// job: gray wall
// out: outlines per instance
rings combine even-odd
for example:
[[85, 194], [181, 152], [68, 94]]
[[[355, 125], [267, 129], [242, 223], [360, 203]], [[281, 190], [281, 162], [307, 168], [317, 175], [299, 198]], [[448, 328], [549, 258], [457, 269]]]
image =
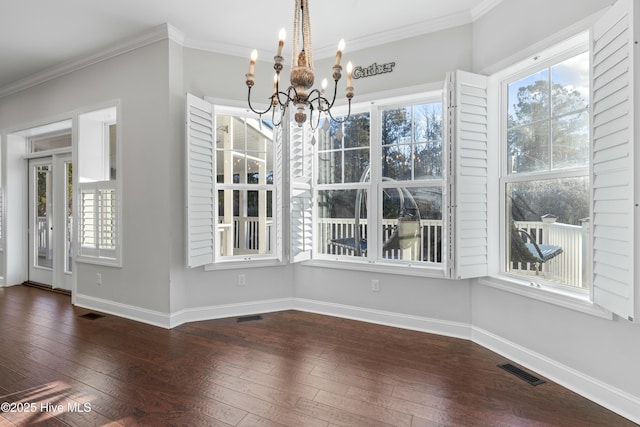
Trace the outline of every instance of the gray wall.
[[[165, 172], [172, 160], [169, 149], [177, 141], [170, 141], [168, 68], [168, 41], [164, 40], [79, 70], [12, 95], [0, 99], [0, 128], [5, 129], [65, 115], [69, 117], [74, 110], [87, 108], [113, 100], [120, 100], [122, 109], [121, 136], [122, 164], [118, 166], [118, 173], [124, 181], [122, 198], [123, 208], [123, 268], [116, 268], [77, 263], [75, 273], [77, 284], [76, 297], [84, 296], [152, 311], [167, 312], [169, 308], [169, 265], [170, 261], [169, 240], [165, 230], [170, 229], [167, 209], [173, 202], [167, 198], [166, 189], [170, 186], [169, 177]], [[99, 271], [102, 275], [103, 285], [96, 285], [96, 275]], [[11, 187], [10, 181], [2, 184]]]
[[[111, 303], [110, 308], [132, 317], [131, 311], [150, 312], [168, 317], [201, 312], [203, 317], [222, 312], [218, 308], [242, 311], [240, 307], [262, 301], [293, 298], [317, 303], [328, 311], [342, 307], [355, 308], [375, 319], [378, 313], [393, 313], [396, 319], [420, 318], [462, 326], [496, 336], [508, 347], [576, 370], [575, 375], [628, 394], [631, 401], [640, 401], [640, 384], [637, 363], [640, 358], [640, 327], [618, 320], [606, 320], [468, 281], [458, 281], [311, 266], [292, 265], [234, 270], [207, 271], [185, 267], [184, 92], [245, 102], [246, 88], [244, 81], [248, 59], [184, 48], [171, 41], [161, 41], [75, 72], [0, 100], [0, 130], [119, 98], [122, 106], [123, 194], [124, 217], [123, 268], [113, 268], [76, 264], [77, 294], [88, 297], [87, 301]], [[610, 0], [568, 0], [560, 2], [541, 1], [531, 10], [531, 1], [505, 0], [475, 23], [357, 52], [345, 51], [344, 58], [364, 67], [375, 62], [397, 62], [393, 73], [354, 81], [356, 100], [378, 93], [406, 92], [406, 88], [432, 84], [438, 88], [446, 72], [457, 69], [482, 71], [503, 63], [531, 45], [537, 44], [610, 4]], [[267, 77], [257, 83], [255, 99], [265, 99], [271, 88], [271, 64], [260, 62], [256, 70]], [[331, 65], [331, 59], [315, 62], [318, 79]], [[370, 280], [380, 279], [381, 293], [371, 293]], [[238, 273], [246, 274], [246, 287], [236, 286]], [[103, 273], [103, 286], [94, 284], [97, 271]], [[522, 15], [521, 10], [527, 10], [526, 19], [512, 19]]]

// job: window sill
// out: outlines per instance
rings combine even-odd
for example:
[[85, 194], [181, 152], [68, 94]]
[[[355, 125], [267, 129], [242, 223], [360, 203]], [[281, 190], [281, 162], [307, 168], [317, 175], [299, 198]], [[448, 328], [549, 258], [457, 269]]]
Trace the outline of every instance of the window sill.
[[380, 262], [360, 261], [354, 261], [342, 259], [312, 259], [301, 263], [302, 265], [323, 268], [340, 269], [361, 271], [400, 275], [437, 278], [446, 278], [444, 267], [418, 266], [414, 264], [397, 264]]
[[541, 285], [531, 285], [531, 283], [523, 280], [519, 280], [511, 277], [502, 276], [500, 277], [488, 277], [476, 279], [479, 284], [487, 286], [505, 291], [540, 301], [545, 302], [580, 312], [609, 320], [613, 319], [612, 313], [591, 302], [588, 295], [580, 295], [549, 286]]
[[75, 259], [77, 263], [81, 263], [99, 265], [111, 267], [121, 268], [122, 264], [121, 260], [110, 258], [105, 258], [85, 256], [79, 256]]
[[248, 258], [229, 259], [208, 264], [204, 266], [204, 271], [212, 271], [223, 270], [252, 268], [269, 267], [286, 265], [279, 258], [254, 258], [246, 257]]

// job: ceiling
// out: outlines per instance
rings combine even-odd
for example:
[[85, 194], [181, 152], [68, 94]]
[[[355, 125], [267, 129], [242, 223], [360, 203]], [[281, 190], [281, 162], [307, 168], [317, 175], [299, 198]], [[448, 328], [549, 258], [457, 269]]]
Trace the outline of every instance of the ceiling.
[[[0, 90], [40, 72], [71, 62], [116, 45], [166, 22], [181, 32], [186, 46], [248, 57], [254, 47], [268, 57], [275, 53], [280, 27], [292, 32], [294, 0], [243, 0], [237, 1], [205, 0], [0, 0]], [[309, 7], [315, 59], [334, 54], [340, 37], [346, 40], [345, 55], [354, 50], [471, 22], [503, 0], [311, 0]], [[290, 55], [285, 44], [285, 56]]]

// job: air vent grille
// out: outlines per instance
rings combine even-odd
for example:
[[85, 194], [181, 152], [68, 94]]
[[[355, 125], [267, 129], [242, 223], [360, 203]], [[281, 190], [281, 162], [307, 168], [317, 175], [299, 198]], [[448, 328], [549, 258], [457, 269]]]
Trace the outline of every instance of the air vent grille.
[[99, 314], [91, 312], [89, 312], [78, 317], [80, 317], [85, 319], [94, 320], [99, 319], [105, 317], [104, 315]]
[[545, 383], [545, 381], [533, 375], [510, 363], [503, 363], [496, 365], [499, 367], [509, 372], [532, 385], [536, 386]]
[[262, 316], [260, 315], [252, 315], [248, 316], [237, 317], [237, 322], [244, 322], [251, 321], [262, 320]]

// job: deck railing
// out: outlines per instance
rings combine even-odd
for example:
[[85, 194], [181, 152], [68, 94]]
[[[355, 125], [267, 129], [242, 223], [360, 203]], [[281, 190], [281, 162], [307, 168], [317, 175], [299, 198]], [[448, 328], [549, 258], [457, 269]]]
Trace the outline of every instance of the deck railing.
[[[535, 239], [537, 244], [546, 244], [560, 246], [564, 252], [545, 263], [537, 274], [547, 280], [572, 287], [587, 288], [588, 268], [589, 263], [587, 258], [589, 253], [587, 246], [588, 226], [589, 222], [585, 221], [582, 226], [578, 226], [560, 223], [553, 223], [519, 221], [515, 222], [517, 228], [524, 229]], [[521, 263], [511, 263], [511, 271], [529, 275], [537, 275], [532, 265]]]
[[[351, 218], [323, 218], [317, 220], [318, 237], [318, 252], [322, 254], [339, 255], [354, 255], [354, 250], [341, 246], [332, 245], [331, 240], [353, 238], [355, 234], [355, 220]], [[442, 263], [441, 252], [443, 233], [441, 220], [421, 220], [422, 233], [420, 233], [420, 240], [416, 250], [411, 255], [411, 259], [435, 263]], [[399, 221], [387, 219], [382, 222], [383, 229], [382, 240], [385, 241], [390, 237]], [[401, 248], [383, 252], [383, 258], [397, 259], [401, 258], [406, 259], [401, 253]], [[366, 219], [361, 219], [359, 223], [361, 239], [367, 239], [368, 228]]]
[[[579, 288], [587, 288], [588, 266], [587, 251], [588, 221], [579, 226], [557, 223], [531, 222], [519, 221], [514, 225], [529, 232], [538, 244], [547, 244], [561, 246], [563, 251], [560, 255], [544, 263], [538, 272], [532, 264], [518, 263], [510, 263], [510, 272], [526, 275], [537, 276], [556, 283]], [[355, 220], [351, 218], [323, 218], [317, 220], [317, 250], [319, 254], [342, 255], [354, 255], [353, 249], [332, 245], [331, 240], [338, 239], [353, 238], [355, 234]], [[227, 239], [232, 237], [234, 254], [242, 254], [259, 253], [259, 221], [257, 217], [234, 217], [233, 232], [229, 226], [219, 228], [219, 237], [221, 252], [226, 246]], [[411, 259], [435, 263], [442, 263], [443, 224], [441, 220], [421, 220], [422, 231], [418, 248], [411, 255]], [[383, 220], [383, 240], [389, 238], [397, 224], [398, 220]], [[267, 251], [271, 251], [272, 219], [268, 218], [266, 224]], [[361, 239], [367, 239], [368, 229], [367, 219], [361, 219], [359, 223]], [[401, 254], [400, 249], [385, 251], [383, 258], [407, 258]]]
[[[225, 253], [229, 239], [232, 239], [233, 255], [246, 254], [256, 254], [260, 252], [259, 229], [260, 222], [258, 217], [234, 217], [233, 222], [233, 228], [230, 224], [218, 223], [219, 249], [218, 254], [232, 255]], [[271, 251], [272, 233], [272, 218], [266, 218], [265, 249], [267, 253]]]

